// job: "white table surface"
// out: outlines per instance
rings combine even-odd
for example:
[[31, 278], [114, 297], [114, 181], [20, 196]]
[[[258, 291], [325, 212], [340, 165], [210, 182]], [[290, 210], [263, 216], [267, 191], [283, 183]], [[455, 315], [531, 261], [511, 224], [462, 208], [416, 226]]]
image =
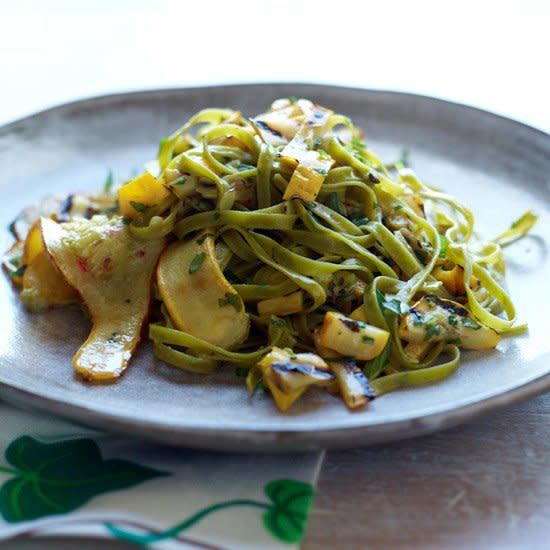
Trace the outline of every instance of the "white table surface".
[[548, 69], [550, 2], [543, 0], [463, 0], [459, 2], [386, 0], [382, 1], [238, 0], [227, 1], [67, 0], [0, 0], [0, 124], [58, 103], [116, 91], [224, 82], [277, 81], [310, 81], [416, 92], [470, 104], [512, 117], [548, 131], [550, 127]]

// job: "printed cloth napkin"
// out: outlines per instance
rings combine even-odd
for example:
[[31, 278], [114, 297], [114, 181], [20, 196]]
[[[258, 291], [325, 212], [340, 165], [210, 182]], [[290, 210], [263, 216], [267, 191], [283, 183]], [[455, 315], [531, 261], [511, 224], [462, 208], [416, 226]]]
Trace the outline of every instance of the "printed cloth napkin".
[[45, 415], [21, 411], [0, 402], [0, 542], [16, 537], [73, 536], [110, 537], [158, 549], [205, 548], [266, 549], [297, 548], [304, 533], [322, 455], [318, 453], [298, 455], [243, 455], [195, 451], [146, 443], [96, 431]]

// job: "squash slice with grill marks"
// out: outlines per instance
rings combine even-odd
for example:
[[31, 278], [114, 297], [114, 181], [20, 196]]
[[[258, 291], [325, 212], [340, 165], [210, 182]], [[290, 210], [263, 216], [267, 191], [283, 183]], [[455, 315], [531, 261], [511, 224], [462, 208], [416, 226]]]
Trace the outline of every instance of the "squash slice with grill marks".
[[49, 219], [42, 218], [41, 223], [42, 238], [47, 251], [56, 266], [68, 282], [80, 295], [90, 314], [93, 326], [89, 337], [74, 356], [71, 364], [87, 380], [108, 381], [118, 378], [125, 370], [140, 339], [142, 327], [148, 315], [151, 301], [151, 280], [159, 257], [165, 245], [164, 239], [143, 241], [137, 240], [120, 218], [109, 219], [104, 216], [94, 216], [91, 220], [81, 219], [61, 224]]

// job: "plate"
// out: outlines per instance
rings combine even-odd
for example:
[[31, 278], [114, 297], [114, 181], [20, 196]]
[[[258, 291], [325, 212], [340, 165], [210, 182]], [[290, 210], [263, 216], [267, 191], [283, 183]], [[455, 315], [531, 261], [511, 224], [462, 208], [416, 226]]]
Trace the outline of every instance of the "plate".
[[[365, 411], [350, 413], [339, 400], [323, 391], [307, 393], [286, 415], [279, 414], [270, 398], [261, 392], [249, 399], [241, 379], [232, 370], [205, 377], [174, 370], [154, 359], [147, 344], [142, 346], [123, 379], [111, 385], [86, 385], [74, 375], [69, 361], [85, 338], [89, 327], [85, 315], [76, 308], [33, 314], [26, 313], [5, 275], [0, 278], [0, 397], [19, 405], [39, 409], [97, 427], [181, 446], [238, 451], [283, 451], [363, 445], [418, 435], [451, 426], [550, 388], [550, 342], [547, 319], [550, 303], [548, 288], [550, 223], [550, 136], [514, 121], [465, 106], [408, 94], [303, 84], [261, 84], [152, 91], [108, 96], [66, 104], [0, 128], [0, 219], [3, 228], [25, 204], [51, 193], [98, 189], [110, 168], [116, 177], [127, 177], [156, 155], [159, 140], [195, 112], [207, 106], [235, 107], [250, 115], [263, 111], [275, 97], [305, 96], [349, 116], [366, 131], [370, 146], [388, 161], [396, 159], [403, 147], [409, 151], [411, 164], [422, 178], [451, 192], [473, 208], [480, 233], [496, 236], [528, 208], [535, 208], [541, 219], [530, 236], [506, 249], [509, 288], [522, 320], [529, 322], [529, 333], [503, 340], [495, 351], [464, 353], [462, 366], [452, 378], [434, 385], [392, 393], [374, 401]], [[7, 231], [0, 242], [4, 248], [10, 243]]]

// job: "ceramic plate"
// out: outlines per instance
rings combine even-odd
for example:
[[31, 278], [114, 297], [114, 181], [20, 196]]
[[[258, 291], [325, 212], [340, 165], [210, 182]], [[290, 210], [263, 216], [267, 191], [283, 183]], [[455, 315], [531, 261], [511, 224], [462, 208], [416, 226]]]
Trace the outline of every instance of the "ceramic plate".
[[[529, 333], [502, 341], [495, 351], [465, 353], [458, 373], [448, 380], [430, 386], [393, 393], [374, 401], [365, 411], [350, 413], [339, 400], [324, 392], [308, 392], [285, 416], [278, 413], [271, 399], [259, 392], [252, 399], [232, 370], [204, 378], [172, 369], [154, 359], [145, 343], [122, 380], [110, 385], [88, 385], [74, 376], [69, 361], [86, 336], [89, 326], [79, 309], [61, 309], [32, 315], [25, 312], [6, 276], [0, 277], [0, 397], [19, 405], [36, 408], [102, 428], [179, 445], [226, 450], [282, 450], [354, 446], [413, 436], [447, 427], [550, 388], [550, 341], [547, 318], [550, 307], [548, 246], [550, 239], [550, 136], [516, 122], [464, 106], [413, 95], [313, 85], [263, 84], [168, 90], [116, 95], [76, 102], [44, 112], [0, 128], [0, 219], [3, 228], [25, 204], [52, 193], [100, 188], [109, 169], [120, 178], [131, 175], [156, 154], [159, 140], [193, 113], [207, 106], [233, 107], [251, 115], [262, 111], [275, 97], [304, 96], [349, 116], [366, 131], [370, 146], [388, 161], [396, 159], [403, 147], [409, 150], [411, 164], [422, 178], [455, 194], [474, 209], [479, 231], [489, 236], [498, 234], [527, 209], [534, 208], [541, 218], [531, 236], [507, 248], [508, 285], [522, 320], [529, 322]], [[11, 239], [5, 231], [0, 244], [6, 249]]]

